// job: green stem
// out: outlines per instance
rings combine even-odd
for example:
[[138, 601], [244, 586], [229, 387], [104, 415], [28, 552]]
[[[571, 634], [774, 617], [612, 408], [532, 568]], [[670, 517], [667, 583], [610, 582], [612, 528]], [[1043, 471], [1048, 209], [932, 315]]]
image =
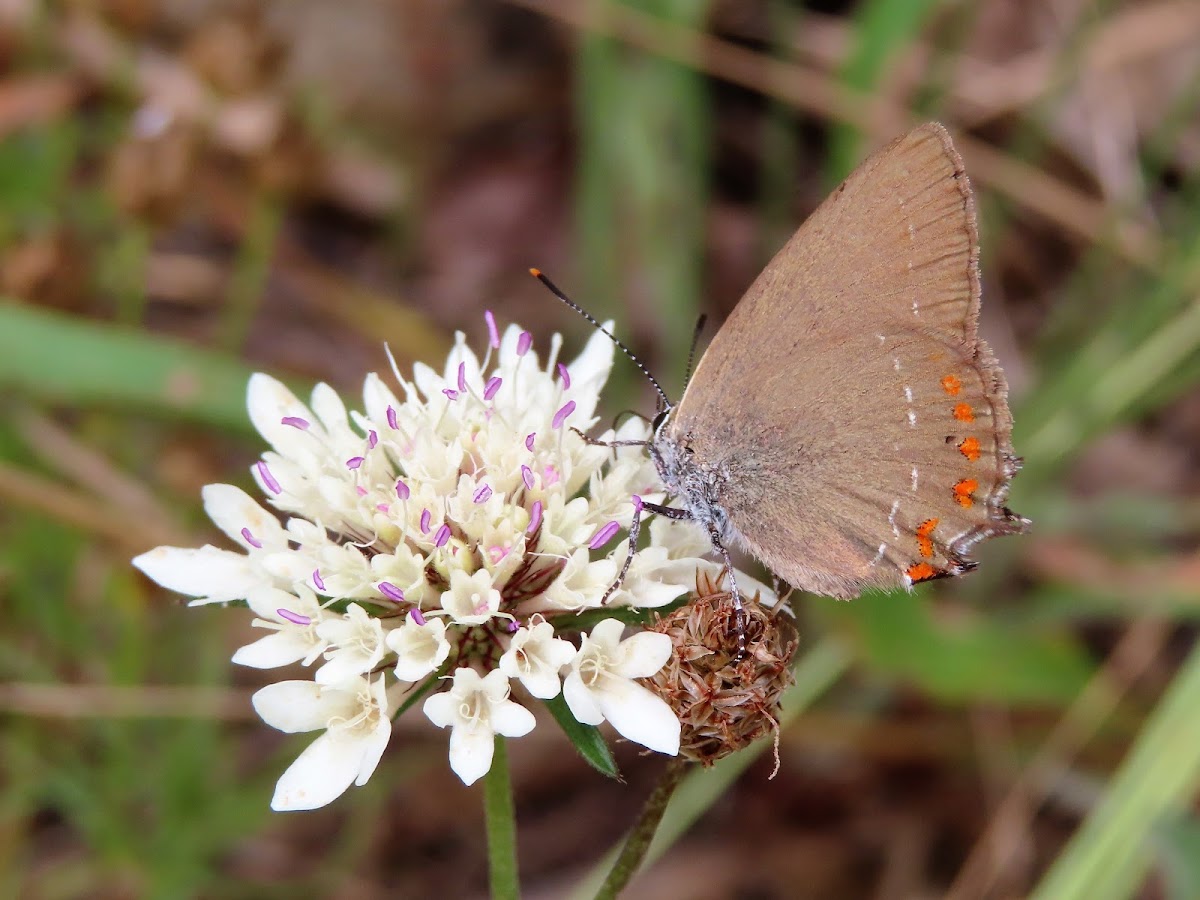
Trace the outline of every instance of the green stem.
[[626, 886], [641, 865], [670, 800], [687, 769], [687, 763], [679, 757], [669, 760], [660, 781], [646, 802], [638, 819], [626, 840], [612, 868], [596, 895], [596, 900], [614, 900]]
[[484, 800], [491, 897], [495, 900], [514, 900], [520, 896], [516, 852], [515, 815], [509, 773], [505, 740], [499, 734], [494, 737], [494, 752], [492, 764], [484, 779]]

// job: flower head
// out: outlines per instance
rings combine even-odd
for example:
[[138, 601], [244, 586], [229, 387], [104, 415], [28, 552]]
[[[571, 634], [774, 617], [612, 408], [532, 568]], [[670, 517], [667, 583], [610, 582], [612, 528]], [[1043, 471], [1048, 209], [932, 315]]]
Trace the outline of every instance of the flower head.
[[450, 588], [441, 594], [441, 606], [456, 625], [477, 625], [486, 622], [498, 612], [502, 601], [501, 592], [494, 587], [491, 574], [484, 568], [471, 575], [456, 569], [450, 573]]
[[254, 709], [266, 723], [284, 732], [299, 732], [325, 729], [324, 733], [303, 752], [278, 781], [271, 805], [275, 810], [303, 810], [324, 806], [339, 796], [352, 784], [364, 785], [373, 773], [387, 745], [392, 729], [383, 677], [373, 680], [357, 677], [337, 686], [323, 685], [306, 681], [284, 681], [262, 688], [253, 697]]
[[356, 675], [362, 675], [372, 671], [382, 659], [386, 649], [382, 620], [369, 616], [363, 607], [355, 603], [349, 603], [344, 616], [328, 617], [316, 627], [316, 635], [328, 643], [328, 648], [325, 652], [326, 662], [314, 675], [314, 681], [325, 684], [336, 684]]
[[456, 670], [451, 689], [431, 696], [424, 703], [424, 712], [436, 726], [452, 728], [449, 755], [451, 768], [467, 785], [471, 784], [488, 771], [492, 760], [495, 734], [518, 738], [532, 731], [535, 724], [534, 716], [525, 708], [509, 699], [510, 688], [507, 676], [497, 668], [482, 678], [474, 669], [464, 667]]
[[415, 682], [436, 671], [448, 658], [452, 648], [446, 636], [446, 626], [442, 619], [436, 618], [426, 619], [414, 610], [406, 619], [402, 626], [387, 632], [387, 646], [398, 656], [394, 674], [401, 681]]
[[[675, 753], [679, 726], [668, 709], [634, 681], [662, 667], [671, 642], [662, 635], [642, 634], [620, 641], [621, 623], [602, 622], [576, 647], [566, 639], [579, 612], [599, 606], [625, 559], [635, 499], [665, 500], [655, 468], [640, 447], [601, 447], [579, 436], [595, 425], [599, 394], [613, 362], [613, 346], [605, 334], [595, 333], [577, 360], [561, 363], [557, 335], [541, 361], [529, 333], [512, 326], [502, 335], [489, 326], [489, 347], [481, 360], [460, 335], [441, 372], [419, 363], [394, 391], [376, 374], [366, 377], [361, 411], [350, 410], [330, 387], [318, 384], [305, 404], [280, 382], [262, 373], [251, 377], [246, 398], [251, 420], [271, 448], [249, 470], [267, 502], [265, 507], [232, 485], [209, 485], [203, 492], [208, 515], [239, 549], [159, 547], [133, 560], [149, 577], [202, 603], [245, 602], [268, 635], [238, 650], [234, 661], [264, 669], [300, 663], [315, 666], [312, 682], [283, 682], [309, 709], [354, 705], [356, 718], [378, 743], [385, 702], [375, 698], [385, 678], [406, 682], [445, 676], [449, 689], [426, 700], [425, 712], [435, 723], [452, 726], [451, 762], [463, 780], [474, 780], [490, 765], [492, 733], [513, 736], [533, 726], [522, 696], [510, 700], [511, 679], [535, 699], [557, 697], [569, 665], [567, 700], [582, 722], [610, 721], [623, 735], [662, 752]], [[623, 584], [608, 600], [609, 607], [660, 607], [687, 593], [699, 566], [715, 572], [702, 534], [686, 523], [654, 523]], [[364, 744], [347, 739], [339, 717], [304, 719], [307, 728], [329, 727], [304, 756], [342, 753], [337, 792], [305, 786], [303, 802], [298, 800], [292, 768], [280, 783], [279, 809], [338, 795], [352, 779], [370, 775]], [[648, 424], [632, 418], [598, 440], [647, 441]], [[271, 688], [257, 707], [272, 725], [285, 721]]]
[[575, 646], [568, 641], [554, 637], [554, 627], [546, 621], [540, 621], [530, 627], [519, 628], [513, 635], [508, 650], [499, 658], [498, 669], [508, 677], [518, 679], [530, 694], [541, 699], [550, 699], [557, 696], [561, 690], [559, 671], [574, 659], [577, 652]]
[[564, 686], [564, 697], [575, 718], [586, 724], [598, 724], [606, 719], [622, 735], [653, 750], [673, 755], [679, 752], [680, 722], [665, 702], [634, 680], [654, 675], [667, 661], [671, 652], [671, 641], [666, 635], [645, 632], [620, 640], [625, 625], [617, 619], [606, 619], [596, 625], [590, 635], [584, 635], [581, 648], [571, 664], [571, 669]]

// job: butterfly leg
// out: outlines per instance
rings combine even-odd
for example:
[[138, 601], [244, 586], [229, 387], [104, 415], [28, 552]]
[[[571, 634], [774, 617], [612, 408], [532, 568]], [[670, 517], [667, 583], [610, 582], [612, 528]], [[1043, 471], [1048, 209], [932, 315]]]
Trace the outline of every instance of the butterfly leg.
[[746, 614], [731, 559], [721, 540], [720, 529], [715, 521], [709, 521], [705, 523], [713, 546], [723, 560], [728, 575], [731, 598], [734, 607], [737, 633], [738, 650], [736, 659], [739, 661], [746, 657]]
[[643, 501], [635, 496], [634, 505], [634, 512], [629, 531], [629, 543], [627, 555], [619, 574], [603, 595], [600, 605], [605, 605], [610, 597], [622, 584], [628, 572], [637, 549], [637, 543], [640, 532], [642, 514], [643, 510], [677, 520], [691, 519], [691, 514], [686, 510]]
[[601, 446], [613, 448], [625, 446], [632, 446], [645, 447], [650, 445], [649, 441], [634, 440], [604, 441], [593, 438], [576, 428], [571, 428], [584, 442], [591, 446]]

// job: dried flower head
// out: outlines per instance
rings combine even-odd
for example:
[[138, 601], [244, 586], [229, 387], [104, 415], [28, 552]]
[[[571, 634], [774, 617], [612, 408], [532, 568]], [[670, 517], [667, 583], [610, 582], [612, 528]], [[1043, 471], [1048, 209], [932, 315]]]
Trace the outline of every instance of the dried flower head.
[[[667, 635], [642, 631], [622, 641], [623, 622], [594, 616], [580, 647], [556, 635], [578, 631], [577, 614], [598, 608], [628, 551], [627, 532], [637, 498], [664, 499], [654, 466], [640, 448], [589, 445], [573, 428], [589, 429], [614, 356], [607, 336], [596, 333], [577, 360], [560, 363], [556, 335], [547, 362], [540, 362], [529, 333], [511, 326], [502, 338], [488, 313], [489, 347], [482, 361], [459, 336], [441, 373], [418, 363], [409, 382], [398, 374], [400, 397], [373, 373], [364, 385], [363, 412], [350, 412], [330, 386], [318, 385], [307, 405], [269, 375], [253, 375], [248, 388], [249, 418], [271, 446], [250, 472], [277, 517], [236, 486], [211, 484], [202, 492], [209, 517], [240, 549], [156, 547], [133, 562], [160, 585], [195, 597], [193, 604], [234, 602], [248, 606], [267, 635], [237, 651], [234, 662], [263, 669], [316, 664], [310, 687], [264, 688], [254, 706], [268, 723], [285, 730], [327, 730], [282, 778], [273, 805], [277, 810], [319, 806], [370, 777], [390, 732], [384, 727], [412, 690], [441, 689], [421, 706], [432, 723], [451, 728], [450, 765], [467, 784], [484, 775], [491, 763], [492, 735], [521, 736], [535, 726], [528, 699], [558, 697], [568, 670], [567, 704], [579, 722], [607, 722], [628, 739], [671, 754], [677, 746], [679, 723], [668, 707], [635, 682], [660, 668], [672, 649]], [[699, 568], [716, 573], [703, 532], [688, 523], [656, 522], [609, 607], [662, 607], [689, 590]], [[647, 423], [632, 419], [599, 439], [646, 441]], [[299, 696], [311, 709], [300, 721], [288, 707]], [[342, 707], [356, 709], [354, 729], [344, 727]]]
[[674, 649], [666, 665], [644, 683], [673, 709], [682, 724], [680, 755], [708, 766], [767, 734], [777, 732], [781, 695], [793, 682], [790, 665], [799, 641], [790, 614], [783, 607], [768, 608], [758, 601], [745, 604], [747, 656], [738, 659], [737, 617], [730, 593], [725, 588], [725, 573], [698, 569], [693, 602], [660, 619], [650, 629], [670, 637]]

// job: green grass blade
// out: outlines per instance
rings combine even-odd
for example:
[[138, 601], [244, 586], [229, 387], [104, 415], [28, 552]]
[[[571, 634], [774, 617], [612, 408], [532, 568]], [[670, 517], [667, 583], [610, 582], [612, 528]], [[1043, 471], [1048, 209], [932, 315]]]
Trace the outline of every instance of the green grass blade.
[[[854, 49], [844, 66], [841, 75], [844, 84], [866, 95], [871, 94], [897, 54], [913, 41], [924, 24], [940, 4], [939, 0], [912, 0], [903, 4], [891, 0], [868, 0], [860, 5], [854, 24]], [[839, 126], [833, 131], [828, 160], [828, 178], [832, 184], [845, 178], [861, 158], [861, 131], [850, 126]]]
[[131, 329], [57, 314], [11, 302], [0, 301], [0, 391], [15, 391], [39, 401], [82, 407], [101, 406], [173, 418], [250, 434], [251, 430], [245, 407], [246, 382], [252, 371], [232, 357]]
[[1034, 900], [1116, 900], [1132, 896], [1150, 863], [1147, 840], [1156, 824], [1187, 806], [1200, 783], [1200, 697], [1200, 645], [1196, 646], [1140, 733], [1125, 761], [1110, 782], [1106, 794], [1033, 893]]

